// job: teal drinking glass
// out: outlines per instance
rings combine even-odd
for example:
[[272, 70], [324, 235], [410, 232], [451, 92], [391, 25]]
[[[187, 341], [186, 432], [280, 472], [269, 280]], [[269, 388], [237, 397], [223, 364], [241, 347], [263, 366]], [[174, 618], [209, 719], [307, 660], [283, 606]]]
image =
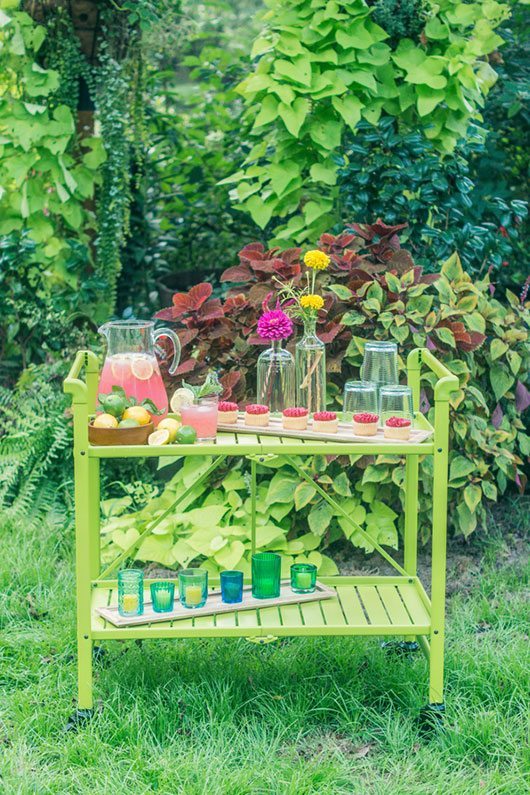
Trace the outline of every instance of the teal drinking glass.
[[280, 594], [280, 583], [281, 561], [280, 555], [270, 552], [263, 552], [252, 555], [252, 595], [256, 598], [262, 599], [277, 598]]
[[317, 567], [312, 564], [299, 563], [301, 564], [293, 564], [290, 569], [291, 579], [291, 588], [293, 592], [302, 594], [314, 592], [316, 587]]
[[207, 600], [208, 592], [208, 572], [204, 569], [197, 568], [193, 569], [185, 569], [179, 572], [179, 595], [181, 604], [186, 608], [199, 608], [204, 606]]
[[143, 603], [144, 577], [143, 571], [139, 569], [126, 569], [118, 572], [118, 611], [120, 615], [127, 617], [142, 615], [144, 607]]
[[162, 581], [160, 582], [152, 583], [150, 586], [150, 590], [153, 610], [158, 613], [171, 612], [174, 606], [174, 599], [175, 583], [167, 581]]
[[227, 570], [221, 572], [220, 577], [222, 601], [225, 603], [238, 603], [242, 601], [243, 595], [243, 572], [234, 570], [234, 571]]

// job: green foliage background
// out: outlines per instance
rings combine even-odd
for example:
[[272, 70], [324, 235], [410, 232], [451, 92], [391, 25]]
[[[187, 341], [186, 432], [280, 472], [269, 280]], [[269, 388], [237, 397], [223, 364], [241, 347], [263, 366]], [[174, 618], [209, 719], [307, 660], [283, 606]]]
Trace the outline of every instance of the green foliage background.
[[[315, 243], [321, 231], [340, 232], [345, 222], [408, 222], [404, 243], [424, 270], [434, 271], [458, 249], [465, 271], [476, 286], [487, 338], [481, 351], [459, 359], [445, 330], [446, 357], [462, 380], [462, 393], [453, 425], [452, 526], [464, 535], [485, 524], [485, 505], [514, 484], [522, 489], [528, 453], [523, 417], [514, 409], [514, 388], [526, 380], [528, 342], [524, 301], [527, 276], [528, 84], [527, 3], [411, 0], [299, 0], [237, 1], [233, 0], [101, 3], [103, 38], [98, 64], [89, 64], [82, 55], [67, 14], [53, 9], [37, 24], [22, 1], [0, 0], [0, 283], [5, 300], [0, 304], [1, 466], [5, 484], [0, 503], [16, 514], [70, 509], [65, 459], [71, 426], [60, 391], [60, 380], [75, 348], [96, 346], [95, 324], [109, 316], [150, 316], [168, 302], [167, 289], [180, 290], [206, 277], [222, 296], [218, 273], [234, 263], [236, 251], [251, 240]], [[245, 473], [238, 470], [229, 489], [218, 483], [197, 496], [186, 513], [221, 506], [220, 532], [206, 537], [194, 515], [157, 536], [142, 558], [175, 564], [206, 554], [212, 567], [248, 558], [248, 534], [241, 527], [247, 497]], [[263, 470], [262, 544], [291, 555], [318, 555], [344, 533], [302, 484], [294, 483], [299, 528], [291, 527], [283, 489], [292, 472]], [[383, 543], [399, 544], [400, 468], [379, 459], [364, 469], [351, 494], [336, 471], [329, 475], [311, 463], [324, 486], [384, 533]], [[110, 474], [106, 554], [144, 522], [144, 503], [154, 489], [161, 504], [188, 473], [176, 463], [170, 472], [131, 468], [132, 486]], [[412, 345], [391, 309], [371, 293], [351, 309], [348, 322], [354, 339], [345, 355], [345, 367], [357, 368], [363, 339], [374, 334]], [[80, 140], [74, 125], [82, 80], [96, 109], [95, 133]], [[440, 313], [456, 309], [450, 294], [440, 298]], [[384, 515], [375, 498], [376, 488], [392, 506]], [[427, 470], [422, 515], [430, 508]], [[492, 414], [502, 405], [501, 425], [493, 427]], [[338, 395], [330, 379], [330, 403]]]

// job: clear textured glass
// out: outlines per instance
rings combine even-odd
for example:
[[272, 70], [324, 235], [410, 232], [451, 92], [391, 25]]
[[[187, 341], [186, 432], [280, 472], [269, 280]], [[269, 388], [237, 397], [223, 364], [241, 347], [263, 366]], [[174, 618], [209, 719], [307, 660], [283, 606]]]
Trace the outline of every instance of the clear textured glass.
[[238, 603], [242, 601], [243, 595], [243, 572], [234, 570], [232, 571], [221, 571], [220, 577], [222, 600], [225, 603]]
[[153, 610], [156, 612], [169, 612], [173, 610], [174, 604], [174, 600], [175, 582], [162, 581], [160, 582], [152, 583], [150, 586], [150, 590]]
[[197, 433], [197, 441], [201, 442], [215, 440], [217, 433], [218, 409], [218, 396], [206, 396], [198, 399], [195, 403], [187, 406], [182, 405], [180, 411], [183, 425], [189, 425], [195, 429]]
[[347, 381], [344, 387], [343, 398], [343, 405], [344, 419], [350, 419], [356, 413], [372, 413], [379, 414], [378, 386], [373, 382], [355, 381]]
[[194, 569], [185, 569], [179, 572], [179, 596], [181, 604], [186, 608], [200, 608], [206, 603], [208, 594], [208, 572], [204, 569], [196, 568]]
[[252, 555], [252, 595], [259, 599], [275, 598], [280, 595], [280, 583], [281, 561], [280, 555], [270, 552], [262, 552]]
[[133, 616], [142, 615], [144, 607], [143, 601], [144, 581], [144, 575], [142, 570], [138, 569], [126, 569], [118, 572], [118, 611], [121, 616]]
[[364, 381], [373, 382], [380, 386], [384, 384], [398, 384], [398, 369], [397, 344], [393, 342], [383, 341], [366, 341], [363, 362], [361, 369], [361, 379]]
[[293, 564], [290, 569], [291, 579], [291, 589], [296, 593], [312, 593], [316, 587], [317, 567], [312, 564], [299, 563], [301, 564]]
[[[148, 398], [154, 402], [158, 409], [166, 412], [168, 407], [168, 399], [156, 356], [156, 342], [161, 337], [169, 337], [173, 346], [173, 358], [168, 371], [171, 376], [175, 373], [180, 360], [181, 348], [179, 340], [174, 331], [168, 328], [162, 328], [155, 330], [153, 321], [111, 321], [100, 327], [99, 332], [104, 336], [107, 343], [107, 351], [100, 378], [98, 393], [109, 394], [114, 386], [122, 387], [128, 397], [133, 397], [139, 403]], [[155, 415], [152, 420], [157, 424], [163, 415]]]
[[380, 409], [381, 423], [384, 425], [387, 419], [393, 416], [413, 420], [413, 401], [411, 388], [407, 386], [393, 385], [385, 385], [380, 388]]
[[283, 348], [281, 341], [274, 341], [271, 347], [261, 353], [257, 362], [257, 403], [269, 406], [270, 412], [281, 412], [286, 408], [295, 406], [295, 364], [292, 354]]
[[326, 410], [326, 356], [325, 345], [316, 334], [316, 320], [305, 320], [304, 325], [304, 335], [296, 344], [295, 353], [296, 377], [296, 406], [307, 408], [310, 414]]

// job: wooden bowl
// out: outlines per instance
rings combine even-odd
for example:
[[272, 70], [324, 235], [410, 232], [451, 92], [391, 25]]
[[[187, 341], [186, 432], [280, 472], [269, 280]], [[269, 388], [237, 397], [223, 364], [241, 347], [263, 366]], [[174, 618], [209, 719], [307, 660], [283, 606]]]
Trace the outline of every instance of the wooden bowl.
[[96, 427], [90, 422], [88, 428], [88, 436], [90, 444], [97, 446], [136, 445], [143, 445], [147, 444], [148, 437], [154, 430], [154, 425], [152, 421], [147, 424], [142, 426], [127, 428], [100, 428]]

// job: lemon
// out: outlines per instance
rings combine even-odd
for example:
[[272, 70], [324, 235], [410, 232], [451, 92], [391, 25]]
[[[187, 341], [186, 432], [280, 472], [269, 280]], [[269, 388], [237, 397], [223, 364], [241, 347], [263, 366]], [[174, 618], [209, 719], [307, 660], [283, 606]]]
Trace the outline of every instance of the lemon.
[[93, 422], [93, 427], [100, 428], [105, 428], [109, 429], [118, 427], [118, 420], [112, 415], [107, 413], [103, 413], [96, 416]]
[[158, 430], [150, 434], [148, 438], [148, 446], [154, 446], [165, 445], [169, 443], [170, 437], [170, 432], [166, 429], [161, 429], [163, 430]]
[[169, 442], [172, 443], [174, 442], [178, 431], [182, 424], [176, 420], [172, 418], [167, 417], [158, 424], [158, 430], [168, 430], [170, 434]]
[[126, 409], [123, 414], [122, 419], [132, 419], [136, 420], [141, 425], [147, 425], [151, 420], [151, 416], [147, 410], [142, 406], [133, 406]]
[[189, 388], [182, 387], [177, 389], [171, 398], [170, 405], [172, 412], [179, 413], [182, 406], [188, 406], [194, 404], [194, 394]]
[[154, 374], [154, 368], [152, 362], [146, 357], [139, 356], [133, 359], [131, 365], [132, 374], [139, 380], [148, 380]]

